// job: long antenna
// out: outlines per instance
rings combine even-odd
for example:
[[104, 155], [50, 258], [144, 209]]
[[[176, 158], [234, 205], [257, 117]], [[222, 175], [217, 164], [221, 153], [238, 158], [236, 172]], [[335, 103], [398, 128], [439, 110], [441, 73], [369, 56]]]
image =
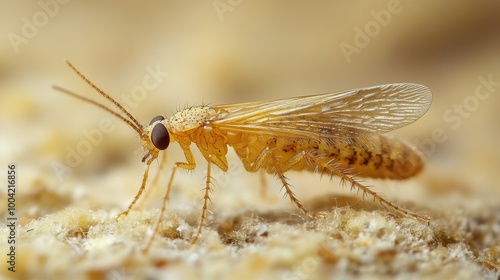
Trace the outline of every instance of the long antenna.
[[[80, 77], [88, 84], [104, 97], [114, 104], [117, 107], [131, 119], [133, 123], [135, 123], [136, 127], [140, 129], [142, 132], [142, 126], [126, 109], [111, 97], [99, 88], [88, 79], [78, 70], [76, 68], [72, 63], [67, 60], [65, 60], [65, 61], [70, 68]], [[95, 104], [98, 102], [92, 102], [91, 103]], [[105, 106], [101, 105], [103, 106], [98, 106], [102, 108]]]
[[109, 108], [104, 105], [97, 102], [88, 98], [81, 96], [75, 93], [61, 87], [57, 86], [53, 86], [53, 89], [57, 90], [64, 93], [81, 100], [92, 104], [108, 112], [117, 117], [125, 122], [141, 135], [142, 133], [142, 127], [138, 127], [133, 123], [129, 120], [125, 118], [121, 115], [115, 112]]

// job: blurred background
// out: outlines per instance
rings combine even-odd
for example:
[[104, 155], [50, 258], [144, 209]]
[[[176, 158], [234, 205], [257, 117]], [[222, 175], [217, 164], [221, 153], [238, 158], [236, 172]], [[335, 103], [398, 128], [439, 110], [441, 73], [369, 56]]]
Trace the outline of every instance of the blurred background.
[[[63, 59], [68, 59], [93, 82], [126, 106], [141, 123], [146, 124], [156, 115], [170, 116], [173, 112], [191, 105], [232, 103], [301, 96], [396, 82], [411, 82], [426, 85], [433, 91], [433, 104], [428, 113], [417, 122], [391, 134], [404, 138], [420, 147], [428, 159], [425, 172], [401, 191], [396, 183], [383, 181], [376, 183], [387, 195], [418, 204], [419, 196], [427, 207], [452, 211], [470, 205], [495, 204], [500, 197], [499, 179], [500, 151], [500, 95], [500, 1], [472, 1], [456, 4], [448, 2], [372, 1], [362, 4], [346, 1], [198, 1], [80, 1], [72, 0], [13, 1], [1, 0], [0, 11], [2, 40], [0, 44], [0, 169], [4, 179], [7, 163], [17, 162], [19, 174], [19, 214], [26, 218], [24, 222], [71, 205], [86, 205], [95, 209], [112, 209], [117, 212], [126, 208], [139, 187], [143, 168], [139, 141], [133, 130], [104, 111], [55, 91], [50, 87], [58, 85], [108, 104], [66, 66]], [[258, 175], [229, 176], [221, 176], [217, 193], [230, 184], [222, 199], [237, 208], [241, 199], [250, 209], [258, 191]], [[196, 207], [199, 201], [190, 197], [200, 195], [206, 165], [196, 150], [199, 168], [194, 172], [180, 172], [174, 191], [173, 206]], [[335, 190], [327, 180], [320, 183], [316, 176], [296, 176], [294, 185], [301, 196]], [[183, 159], [175, 143], [170, 149], [166, 170], [170, 170], [173, 162]], [[279, 184], [272, 181], [268, 192], [287, 207], [294, 207], [278, 193]], [[229, 155], [233, 174], [244, 173], [237, 156]], [[299, 187], [306, 182], [326, 186], [315, 190]], [[254, 192], [250, 199], [237, 193]]]

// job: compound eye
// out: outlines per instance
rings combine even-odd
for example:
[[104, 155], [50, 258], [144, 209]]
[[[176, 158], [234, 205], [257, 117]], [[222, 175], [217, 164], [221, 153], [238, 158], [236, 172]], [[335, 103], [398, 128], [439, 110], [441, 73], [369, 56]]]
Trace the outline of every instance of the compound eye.
[[150, 125], [157, 121], [161, 121], [165, 119], [163, 116], [157, 116], [155, 117], [150, 121], [149, 125]]
[[[164, 150], [169, 146], [170, 140], [169, 134], [165, 126], [161, 123], [157, 123], [154, 127], [151, 133], [151, 139], [153, 144], [156, 148], [160, 150]], [[157, 116], [155, 119], [158, 118]]]

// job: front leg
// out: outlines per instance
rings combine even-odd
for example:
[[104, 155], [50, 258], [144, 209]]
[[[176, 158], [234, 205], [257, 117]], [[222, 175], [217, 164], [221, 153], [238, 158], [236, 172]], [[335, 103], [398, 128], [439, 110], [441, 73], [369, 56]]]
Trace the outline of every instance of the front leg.
[[[153, 156], [146, 162], [146, 167], [144, 172], [141, 186], [133, 201], [132, 201], [127, 210], [119, 214], [116, 218], [117, 219], [128, 214], [136, 203], [144, 191], [145, 190], [149, 172], [150, 164], [157, 158]], [[173, 169], [172, 175], [170, 180], [172, 181], [176, 170], [179, 167], [185, 169], [191, 170], [195, 168], [196, 164], [192, 153], [189, 147], [183, 148], [184, 152], [187, 162], [176, 162]]]
[[[190, 146], [186, 147], [181, 146], [183, 150], [184, 154], [185, 157], [187, 162], [176, 162], [174, 166], [174, 173], [176, 168], [181, 168], [188, 170], [192, 170], [195, 169], [196, 165], [196, 163], [193, 155], [189, 147]], [[173, 173], [172, 176], [173, 178]]]
[[158, 182], [161, 174], [162, 174], [166, 161], [167, 156], [166, 158], [167, 152], [163, 152], [161, 157], [159, 167], [150, 185], [152, 186], [148, 189], [145, 189], [143, 196], [143, 199], [138, 203], [137, 207], [140, 209], [144, 208], [144, 207], [149, 200], [150, 202], [151, 196], [155, 193], [154, 190], [157, 185]]
[[146, 165], [141, 186], [138, 192], [126, 211], [123, 212], [116, 216], [116, 219], [120, 218], [122, 216], [127, 216], [130, 211], [142, 194], [145, 189], [148, 177], [149, 169], [151, 164], [154, 160], [156, 157], [152, 156], [146, 163]]
[[165, 211], [170, 197], [171, 189], [174, 179], [175, 174], [178, 168], [182, 168], [188, 170], [192, 170], [196, 167], [196, 163], [193, 155], [189, 147], [190, 146], [185, 147], [181, 146], [184, 152], [185, 157], [187, 162], [176, 162], [172, 170], [172, 173], [169, 180], [165, 196], [163, 202], [160, 214], [156, 223], [154, 229], [153, 233], [143, 251], [145, 254], [151, 246], [155, 236], [158, 231], [160, 223], [164, 216]]

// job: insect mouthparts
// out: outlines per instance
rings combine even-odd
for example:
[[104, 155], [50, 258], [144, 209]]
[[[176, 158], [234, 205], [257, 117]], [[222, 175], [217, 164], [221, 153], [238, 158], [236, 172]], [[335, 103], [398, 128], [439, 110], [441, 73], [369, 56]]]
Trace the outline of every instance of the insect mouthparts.
[[147, 158], [151, 155], [150, 152], [146, 152], [148, 153], [141, 159], [141, 162], [145, 162]]

